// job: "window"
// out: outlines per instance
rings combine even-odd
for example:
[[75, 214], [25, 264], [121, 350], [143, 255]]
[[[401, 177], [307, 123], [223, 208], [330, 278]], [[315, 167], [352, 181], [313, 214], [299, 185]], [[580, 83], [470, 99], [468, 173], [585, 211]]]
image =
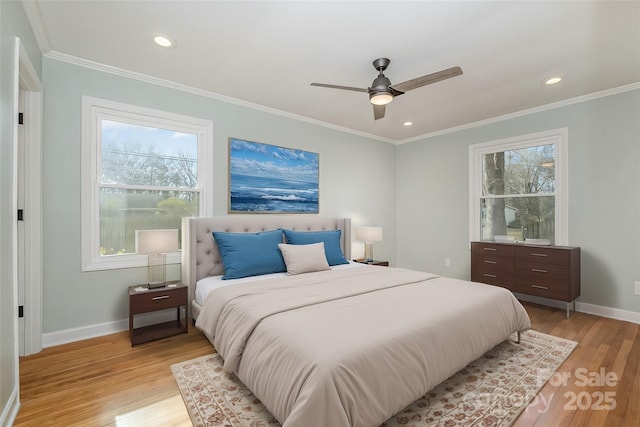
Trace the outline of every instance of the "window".
[[518, 240], [531, 239], [547, 239], [553, 244], [567, 244], [567, 211], [566, 206], [567, 166], [567, 129], [562, 129], [473, 145], [469, 147], [470, 164], [470, 240], [493, 240], [502, 237]]
[[[147, 256], [135, 254], [135, 231], [142, 229], [181, 229], [182, 217], [189, 216], [211, 215], [212, 181], [212, 156], [213, 122], [87, 97], [83, 97], [82, 193], [82, 265], [84, 271], [143, 266], [147, 264]], [[167, 257], [169, 263], [179, 262], [179, 253]]]

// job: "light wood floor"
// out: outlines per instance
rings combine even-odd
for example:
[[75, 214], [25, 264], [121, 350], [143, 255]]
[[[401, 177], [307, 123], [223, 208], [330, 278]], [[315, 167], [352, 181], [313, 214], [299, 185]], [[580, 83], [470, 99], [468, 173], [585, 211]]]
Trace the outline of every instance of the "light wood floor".
[[[21, 406], [15, 426], [191, 426], [190, 421], [169, 367], [171, 364], [212, 353], [212, 347], [199, 331], [191, 327], [189, 334], [177, 336], [131, 348], [126, 332], [45, 349], [42, 353], [20, 359]], [[525, 304], [535, 330], [578, 341], [579, 345], [559, 371], [567, 377], [564, 386], [559, 375], [541, 391], [537, 406], [528, 408], [514, 424], [519, 427], [580, 426], [640, 426], [640, 325], [578, 313], [567, 319], [563, 310]], [[586, 369], [585, 374], [605, 372], [617, 377], [617, 385], [581, 385], [584, 381], [580, 368]], [[614, 410], [570, 410], [572, 395], [577, 398], [573, 403], [580, 407], [595, 408], [600, 393], [606, 393], [615, 403]]]

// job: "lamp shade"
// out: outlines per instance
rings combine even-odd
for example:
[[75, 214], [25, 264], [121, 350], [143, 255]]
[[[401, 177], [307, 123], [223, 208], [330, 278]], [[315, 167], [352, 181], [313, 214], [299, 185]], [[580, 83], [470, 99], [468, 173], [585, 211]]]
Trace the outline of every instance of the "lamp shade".
[[141, 254], [152, 254], [169, 253], [178, 251], [178, 229], [167, 229], [165, 230], [136, 230], [135, 235], [135, 241], [136, 253]]
[[367, 242], [377, 242], [382, 241], [382, 227], [360, 227], [355, 229], [355, 236], [357, 240]]

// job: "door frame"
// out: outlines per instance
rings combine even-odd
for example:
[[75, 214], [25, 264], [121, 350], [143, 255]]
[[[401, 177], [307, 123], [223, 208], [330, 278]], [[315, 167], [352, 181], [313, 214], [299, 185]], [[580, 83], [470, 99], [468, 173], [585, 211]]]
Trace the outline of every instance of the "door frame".
[[[16, 36], [15, 47], [18, 58], [18, 80], [15, 85], [16, 109], [20, 90], [23, 94], [24, 124], [22, 129], [24, 144], [24, 212], [24, 269], [23, 273], [24, 298], [24, 336], [18, 339], [24, 341], [24, 355], [40, 352], [43, 346], [43, 318], [42, 314], [43, 280], [42, 196], [42, 133], [43, 111], [43, 88], [39, 77], [20, 39]], [[14, 215], [16, 215], [16, 234], [17, 232], [17, 197], [18, 183], [14, 181]], [[18, 136], [18, 124], [16, 119], [14, 126], [14, 152], [17, 153]], [[18, 283], [16, 270], [14, 276], [16, 295]], [[14, 241], [14, 247], [17, 253], [17, 241]]]

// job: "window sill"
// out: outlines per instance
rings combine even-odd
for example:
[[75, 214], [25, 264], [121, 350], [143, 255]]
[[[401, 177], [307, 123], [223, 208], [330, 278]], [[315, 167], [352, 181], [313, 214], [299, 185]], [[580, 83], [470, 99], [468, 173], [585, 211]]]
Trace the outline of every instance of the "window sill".
[[[101, 256], [93, 259], [88, 263], [83, 263], [82, 272], [96, 271], [131, 268], [148, 267], [148, 259], [146, 255], [130, 254], [132, 255], [123, 255]], [[181, 253], [179, 252], [167, 254], [167, 265], [174, 264], [179, 264], [181, 261]]]

